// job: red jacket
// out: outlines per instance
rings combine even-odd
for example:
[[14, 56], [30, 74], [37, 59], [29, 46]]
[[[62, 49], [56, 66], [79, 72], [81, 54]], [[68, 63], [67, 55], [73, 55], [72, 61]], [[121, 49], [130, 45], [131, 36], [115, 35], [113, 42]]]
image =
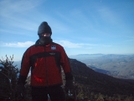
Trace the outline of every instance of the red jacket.
[[[34, 86], [51, 86], [55, 85], [62, 84], [61, 67], [61, 65], [63, 69], [65, 73], [65, 74], [69, 74], [71, 72], [70, 67], [69, 61], [67, 56], [65, 52], [63, 47], [61, 45], [52, 42], [52, 43], [45, 46], [41, 45], [34, 45], [28, 48], [24, 54], [23, 57], [21, 65], [20, 76], [20, 82], [24, 81], [25, 80], [28, 74], [30, 68], [31, 66], [31, 85]], [[25, 79], [23, 79], [24, 77]]]

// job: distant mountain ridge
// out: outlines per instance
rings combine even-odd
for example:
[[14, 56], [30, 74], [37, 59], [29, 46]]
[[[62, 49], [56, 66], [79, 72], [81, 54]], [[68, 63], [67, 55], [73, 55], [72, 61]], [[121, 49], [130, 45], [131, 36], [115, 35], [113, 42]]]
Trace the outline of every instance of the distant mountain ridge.
[[110, 54], [105, 55], [103, 54], [82, 54], [78, 55], [70, 56], [70, 57], [78, 60], [84, 63], [89, 67], [92, 68], [90, 67], [94, 67], [91, 69], [93, 69], [98, 72], [104, 73], [115, 77], [119, 78], [134, 79], [134, 54], [130, 55], [126, 55]]
[[91, 93], [92, 92], [99, 92], [105, 94], [112, 95], [116, 94], [129, 95], [134, 95], [134, 80], [119, 79], [109, 76], [108, 75], [96, 72], [88, 67], [87, 68], [86, 64], [82, 63], [83, 62], [78, 61], [75, 59], [70, 59], [70, 62], [73, 74], [75, 78], [75, 81], [78, 83], [83, 84], [86, 88], [86, 86], [89, 87]]

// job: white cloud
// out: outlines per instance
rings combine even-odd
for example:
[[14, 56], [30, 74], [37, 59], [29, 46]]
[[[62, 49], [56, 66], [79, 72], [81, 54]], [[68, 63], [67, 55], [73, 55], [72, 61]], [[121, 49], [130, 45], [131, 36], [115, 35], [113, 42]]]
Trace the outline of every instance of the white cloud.
[[36, 42], [27, 41], [26, 42], [22, 42], [12, 43], [4, 43], [3, 46], [8, 47], [23, 47], [21, 48], [25, 47], [28, 47], [34, 44]]
[[110, 45], [100, 44], [95, 44], [81, 43], [74, 43], [70, 41], [66, 40], [56, 40], [54, 41], [60, 44], [64, 47], [69, 48], [77, 48], [81, 49], [79, 48], [84, 49], [93, 49], [91, 48], [101, 46], [104, 47], [110, 47]]
[[[61, 45], [66, 48], [77, 49], [75, 48], [80, 49], [91, 49], [97, 47], [111, 47], [111, 45], [103, 44], [95, 44], [81, 43], [74, 43], [70, 41], [66, 40], [55, 40], [53, 41]], [[8, 47], [20, 47], [18, 48], [28, 47], [36, 43], [31, 41], [27, 41], [25, 42], [20, 42], [6, 43], [2, 43], [1, 41], [1, 46]]]
[[59, 41], [55, 41], [65, 47], [70, 48], [81, 48], [82, 47], [81, 44], [77, 43], [73, 43], [69, 41], [65, 40], [61, 40]]

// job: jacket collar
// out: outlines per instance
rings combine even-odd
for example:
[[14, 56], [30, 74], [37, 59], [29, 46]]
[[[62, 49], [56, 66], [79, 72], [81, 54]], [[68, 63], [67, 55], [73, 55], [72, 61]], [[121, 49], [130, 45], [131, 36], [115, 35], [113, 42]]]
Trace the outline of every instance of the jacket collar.
[[53, 41], [50, 43], [46, 45], [41, 43], [39, 39], [35, 42], [36, 47], [37, 46], [50, 46], [50, 45]]

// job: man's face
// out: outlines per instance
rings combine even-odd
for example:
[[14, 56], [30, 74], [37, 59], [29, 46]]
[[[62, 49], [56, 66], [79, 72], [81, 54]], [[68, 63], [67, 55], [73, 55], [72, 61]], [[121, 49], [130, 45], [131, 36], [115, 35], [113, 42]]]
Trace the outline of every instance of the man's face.
[[46, 45], [52, 42], [51, 35], [50, 33], [43, 33], [39, 35], [39, 39], [41, 44], [44, 45]]

